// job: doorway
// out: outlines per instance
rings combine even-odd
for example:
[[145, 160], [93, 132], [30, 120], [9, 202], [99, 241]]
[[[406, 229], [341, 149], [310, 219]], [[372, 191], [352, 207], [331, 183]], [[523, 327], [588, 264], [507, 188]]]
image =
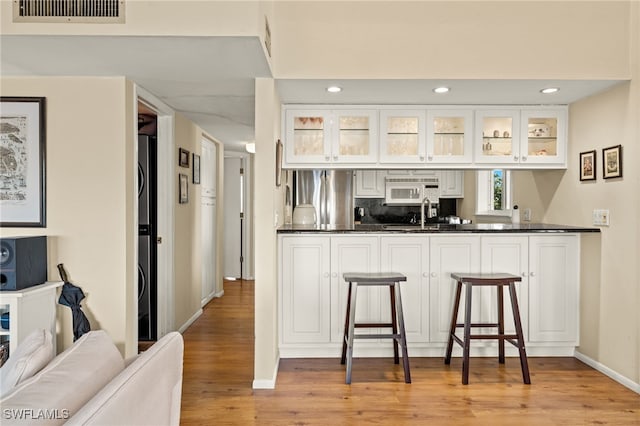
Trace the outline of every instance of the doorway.
[[253, 215], [251, 189], [252, 160], [250, 155], [239, 152], [225, 151], [224, 166], [224, 231], [223, 276], [226, 280], [253, 279]]

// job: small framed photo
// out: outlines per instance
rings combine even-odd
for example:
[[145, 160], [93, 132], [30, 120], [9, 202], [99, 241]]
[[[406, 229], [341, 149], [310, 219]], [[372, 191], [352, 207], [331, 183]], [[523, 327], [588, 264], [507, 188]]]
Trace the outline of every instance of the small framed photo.
[[193, 156], [193, 175], [192, 180], [194, 184], [200, 184], [200, 156], [194, 153]]
[[180, 204], [184, 204], [188, 203], [188, 176], [185, 174], [180, 173], [182, 174], [179, 174], [179, 202]]
[[0, 101], [0, 210], [0, 227], [46, 227], [46, 171], [45, 167], [46, 149], [46, 124], [45, 97], [9, 97], [1, 96]]
[[581, 152], [580, 155], [580, 181], [587, 181], [596, 180], [596, 150]]
[[622, 145], [618, 145], [603, 149], [603, 178], [605, 179], [623, 177], [622, 168]]
[[179, 166], [188, 168], [189, 166], [189, 161], [190, 153], [187, 149], [179, 148]]

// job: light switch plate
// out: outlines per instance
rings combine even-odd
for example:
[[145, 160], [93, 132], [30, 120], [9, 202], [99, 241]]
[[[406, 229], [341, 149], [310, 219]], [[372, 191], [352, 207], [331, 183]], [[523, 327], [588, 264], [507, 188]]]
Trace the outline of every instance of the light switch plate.
[[525, 208], [523, 211], [524, 214], [522, 215], [524, 216], [523, 219], [525, 221], [531, 221], [532, 217], [531, 213], [531, 209], [529, 208]]
[[609, 211], [608, 209], [594, 209], [593, 212], [593, 219], [592, 221], [594, 226], [609, 226], [610, 222], [610, 218]]

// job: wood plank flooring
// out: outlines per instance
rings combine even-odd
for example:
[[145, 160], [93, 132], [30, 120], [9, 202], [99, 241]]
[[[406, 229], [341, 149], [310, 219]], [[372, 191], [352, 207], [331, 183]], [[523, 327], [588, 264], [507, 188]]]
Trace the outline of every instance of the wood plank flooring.
[[337, 359], [281, 359], [275, 390], [252, 390], [254, 346], [253, 281], [225, 282], [225, 295], [207, 305], [202, 316], [184, 333], [185, 351], [181, 425], [358, 425], [365, 424], [388, 425], [587, 425], [594, 424], [625, 425], [640, 425], [640, 396], [573, 358], [529, 358], [532, 385], [523, 385], [518, 358], [509, 358], [501, 367], [494, 358], [471, 358], [470, 385], [461, 385], [461, 358], [454, 358], [450, 366], [444, 366], [442, 358], [410, 358], [413, 384], [404, 384], [402, 365], [394, 365], [392, 359], [354, 359], [353, 385], [344, 385], [344, 368]]

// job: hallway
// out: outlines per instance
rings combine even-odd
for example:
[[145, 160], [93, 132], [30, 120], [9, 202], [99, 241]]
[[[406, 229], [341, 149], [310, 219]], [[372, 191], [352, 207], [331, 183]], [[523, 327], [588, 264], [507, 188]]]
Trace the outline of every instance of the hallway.
[[592, 424], [640, 425], [640, 396], [573, 358], [529, 358], [533, 385], [522, 385], [518, 358], [508, 358], [505, 365], [499, 366], [494, 358], [472, 358], [470, 384], [464, 387], [460, 382], [460, 358], [454, 358], [450, 366], [445, 366], [441, 358], [410, 358], [413, 384], [404, 384], [402, 365], [395, 365], [388, 359], [355, 359], [353, 370], [353, 385], [344, 385], [344, 368], [337, 359], [281, 359], [276, 390], [253, 390], [254, 324], [254, 281], [225, 281], [225, 296], [213, 300], [204, 308], [204, 314], [184, 333], [185, 349], [181, 425], [294, 425], [427, 424], [444, 425], [470, 424], [565, 425]]

